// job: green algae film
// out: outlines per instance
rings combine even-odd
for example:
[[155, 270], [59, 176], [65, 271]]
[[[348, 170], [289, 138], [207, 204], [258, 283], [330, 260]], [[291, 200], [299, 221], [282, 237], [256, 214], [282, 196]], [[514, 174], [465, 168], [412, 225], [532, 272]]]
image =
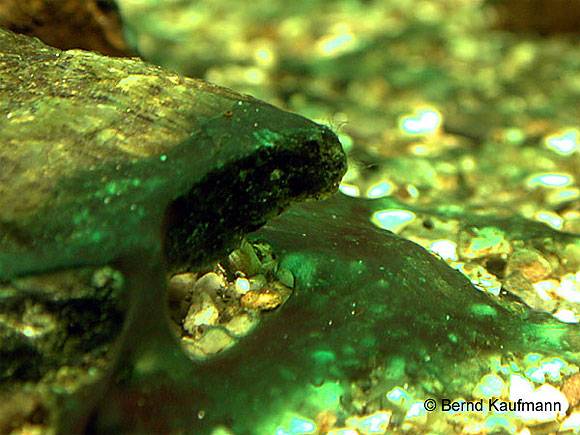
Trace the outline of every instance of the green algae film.
[[[369, 220], [372, 210], [359, 201], [338, 195], [325, 201], [295, 206], [250, 237], [272, 244], [283, 265], [295, 274], [297, 285], [294, 295], [279, 313], [275, 313], [250, 336], [241, 341], [236, 348], [211, 360], [202, 370], [209, 385], [225, 385], [212, 391], [213, 401], [224, 404], [224, 411], [206, 412], [205, 420], [208, 425], [229, 420], [234, 433], [250, 433], [253, 427], [267, 427], [273, 415], [282, 415], [284, 411], [298, 411], [309, 388], [339, 383], [345, 389], [354, 378], [372, 369], [373, 365], [394, 358], [404, 363], [409, 376], [432, 375], [441, 379], [455, 379], [455, 366], [475, 356], [500, 349], [504, 352], [516, 352], [542, 349], [561, 352], [573, 358], [580, 342], [575, 326], [562, 324], [549, 317], [521, 309], [519, 304], [500, 303], [474, 288], [465, 277], [415, 244], [373, 227]], [[243, 364], [242, 355], [252, 355], [252, 364]]]

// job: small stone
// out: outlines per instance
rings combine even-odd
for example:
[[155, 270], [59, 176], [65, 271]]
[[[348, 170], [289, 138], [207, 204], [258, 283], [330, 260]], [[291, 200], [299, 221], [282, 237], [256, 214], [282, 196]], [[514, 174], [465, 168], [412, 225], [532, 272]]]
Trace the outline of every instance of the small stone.
[[263, 274], [259, 274], [249, 279], [250, 286], [250, 290], [258, 291], [262, 289], [267, 283], [267, 279], [266, 278]]
[[532, 383], [521, 375], [513, 375], [510, 377], [509, 400], [512, 402], [524, 401], [542, 403], [560, 403], [561, 410], [530, 410], [523, 408], [516, 410], [515, 413], [521, 419], [529, 423], [539, 423], [552, 421], [561, 416], [565, 415], [569, 405], [569, 403], [565, 395], [552, 385], [548, 384], [544, 384], [535, 390]]
[[502, 378], [497, 375], [493, 374], [489, 374], [484, 376], [476, 386], [473, 392], [473, 397], [480, 398], [501, 397], [506, 387], [505, 383]]
[[519, 272], [514, 272], [505, 279], [503, 283], [503, 288], [509, 292], [519, 297], [529, 306], [534, 309], [549, 311], [555, 309], [557, 302], [550, 297], [546, 292], [540, 291], [541, 290], [537, 283], [533, 284]]
[[243, 313], [238, 315], [224, 325], [224, 326], [229, 332], [237, 337], [242, 337], [250, 333], [259, 323], [259, 319], [255, 316], [250, 315], [249, 313]]
[[[46, 412], [45, 406], [39, 393], [25, 390], [19, 391], [13, 391], [6, 389], [0, 392], [0, 400], [2, 404], [0, 407], [0, 433], [11, 434], [23, 434], [30, 433], [21, 429], [31, 422], [35, 415], [41, 415]], [[45, 426], [44, 431], [38, 433], [48, 433]]]
[[211, 435], [235, 435], [231, 430], [224, 426], [218, 426], [218, 427], [214, 429], [211, 433]]
[[460, 269], [470, 280], [475, 287], [481, 290], [494, 295], [495, 296], [499, 295], [502, 285], [496, 276], [491, 273], [483, 266], [473, 263], [469, 263]]
[[[511, 434], [516, 432], [518, 425], [516, 419], [508, 415], [495, 414], [488, 415], [483, 426], [484, 427], [477, 428], [477, 426], [471, 426], [471, 429], [477, 429], [466, 431], [470, 434], [491, 433], [507, 433]], [[519, 432], [523, 435], [526, 433]]]
[[41, 304], [35, 304], [27, 302], [21, 318], [17, 325], [17, 329], [25, 336], [32, 339], [47, 335], [55, 331], [58, 327], [58, 318]]
[[413, 398], [405, 389], [397, 386], [392, 389], [386, 393], [386, 397], [390, 402], [396, 406], [406, 410], [409, 408]]
[[580, 373], [577, 373], [565, 381], [562, 388], [562, 392], [566, 397], [572, 408], [580, 404]]
[[475, 228], [469, 231], [461, 231], [459, 239], [459, 256], [468, 259], [473, 259], [492, 256], [499, 256], [511, 253], [512, 249], [510, 243], [505, 237], [505, 233], [498, 228], [489, 226], [490, 227]]
[[189, 310], [183, 323], [184, 329], [193, 335], [194, 335], [198, 327], [204, 325], [216, 325], [219, 318], [219, 311], [208, 294], [202, 292], [201, 297], [201, 303], [192, 305]]
[[562, 253], [562, 257], [565, 263], [569, 268], [574, 269], [580, 269], [580, 241], [575, 243], [571, 243], [565, 246]]
[[525, 377], [515, 374], [510, 376], [509, 397], [511, 401], [517, 401], [517, 398], [524, 397], [532, 392], [534, 388], [533, 384], [528, 380]]
[[281, 283], [290, 288], [294, 288], [294, 277], [291, 271], [287, 269], [280, 267], [276, 273], [276, 277]]
[[556, 410], [519, 410], [514, 413], [527, 423], [542, 423], [556, 420], [559, 417], [565, 416], [569, 407], [569, 403], [565, 395], [552, 385], [548, 384], [544, 384], [530, 394], [520, 397], [524, 401], [540, 403], [560, 404], [560, 411]]
[[291, 294], [291, 290], [280, 284], [273, 284], [271, 287], [258, 292], [256, 291], [250, 291], [241, 297], [241, 303], [243, 307], [252, 309], [263, 310], [271, 310], [276, 308], [285, 302]]
[[558, 309], [557, 311], [553, 313], [553, 317], [564, 323], [580, 323], [580, 317], [574, 312], [570, 310], [566, 309]]
[[251, 291], [242, 296], [241, 301], [242, 306], [246, 308], [261, 310], [271, 310], [277, 308], [282, 302], [280, 296], [276, 293], [270, 290], [266, 290], [261, 292]]
[[359, 432], [354, 429], [347, 427], [337, 427], [327, 432], [327, 435], [359, 435]]
[[250, 281], [246, 278], [237, 278], [233, 287], [236, 294], [240, 295], [244, 295], [250, 291], [251, 287]]
[[319, 429], [319, 433], [329, 433], [334, 428], [336, 423], [337, 423], [338, 419], [335, 413], [327, 410], [326, 410], [319, 413], [316, 417], [316, 423]]
[[405, 415], [405, 420], [410, 420], [415, 423], [420, 424], [425, 424], [427, 421], [428, 414], [426, 410], [422, 401], [419, 401], [412, 404], [409, 409]]
[[167, 290], [170, 301], [180, 301], [186, 298], [192, 291], [196, 283], [197, 274], [191, 273], [183, 273], [172, 276], [169, 281]]
[[189, 352], [195, 357], [200, 358], [204, 358], [222, 351], [230, 347], [234, 344], [234, 339], [224, 330], [220, 328], [213, 328], [207, 330], [201, 338], [197, 340], [187, 337], [182, 338], [182, 342], [188, 352]]
[[580, 303], [580, 271], [574, 273], [567, 273], [561, 277], [559, 286], [556, 288], [555, 292], [557, 296], [568, 301], [576, 304]]
[[559, 429], [559, 433], [568, 433], [575, 434], [580, 433], [580, 411], [576, 411], [571, 414], [562, 423]]
[[252, 276], [256, 274], [260, 271], [261, 264], [252, 245], [244, 239], [241, 244], [239, 249], [234, 250], [228, 257], [228, 264], [230, 272], [234, 273], [242, 271], [247, 276]]
[[108, 266], [106, 266], [96, 270], [93, 275], [92, 280], [92, 285], [98, 288], [103, 288], [109, 286], [115, 289], [121, 289], [123, 286], [123, 278], [122, 274], [118, 271]]
[[374, 434], [385, 433], [388, 427], [392, 415], [391, 411], [381, 410], [372, 414], [359, 417], [351, 417], [346, 420], [347, 426], [356, 428], [361, 434]]
[[221, 289], [226, 287], [226, 283], [224, 279], [219, 275], [213, 272], [211, 272], [202, 276], [195, 284], [195, 292], [205, 293], [210, 294], [214, 294]]
[[508, 275], [514, 271], [518, 271], [531, 282], [536, 282], [549, 276], [552, 272], [552, 268], [548, 260], [537, 251], [532, 249], [518, 249], [509, 257], [506, 271]]

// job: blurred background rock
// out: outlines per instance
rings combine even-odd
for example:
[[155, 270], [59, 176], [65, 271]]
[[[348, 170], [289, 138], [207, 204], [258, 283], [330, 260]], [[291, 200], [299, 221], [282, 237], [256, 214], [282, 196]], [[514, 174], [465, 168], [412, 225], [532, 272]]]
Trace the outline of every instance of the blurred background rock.
[[121, 25], [117, 7], [113, 0], [0, 0], [0, 26], [15, 32], [38, 37], [46, 43], [55, 47], [63, 49], [69, 49], [76, 48], [95, 51], [114, 56], [128, 55], [129, 51], [121, 32]]
[[490, 5], [496, 9], [497, 13], [497, 20], [498, 27], [511, 31], [536, 33], [542, 35], [552, 35], [560, 33], [580, 33], [580, 3], [576, 0], [488, 0]]

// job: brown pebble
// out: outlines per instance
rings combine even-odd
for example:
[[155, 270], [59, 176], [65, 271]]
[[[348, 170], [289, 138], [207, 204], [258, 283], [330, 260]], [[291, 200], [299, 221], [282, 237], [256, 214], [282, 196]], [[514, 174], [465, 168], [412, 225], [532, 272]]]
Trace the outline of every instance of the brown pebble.
[[458, 251], [460, 256], [464, 259], [475, 259], [489, 257], [504, 257], [512, 253], [512, 247], [504, 232], [498, 228], [490, 226], [480, 228], [473, 228], [462, 230], [459, 235]]
[[539, 252], [531, 249], [521, 249], [516, 251], [508, 258], [507, 275], [514, 271], [518, 271], [531, 282], [537, 282], [549, 276], [552, 272], [552, 268], [548, 260], [542, 256]]
[[291, 289], [279, 283], [272, 283], [270, 286], [259, 291], [250, 291], [243, 295], [240, 301], [243, 307], [260, 310], [271, 310], [276, 308], [285, 302], [289, 297], [291, 293]]
[[20, 429], [33, 422], [35, 418], [42, 420], [46, 418], [47, 412], [42, 403], [41, 397], [36, 392], [20, 391], [14, 391], [7, 389], [4, 391], [0, 392], [0, 400], [2, 404], [0, 407], [0, 433], [6, 434], [11, 433], [24, 433]]
[[570, 407], [574, 407], [580, 404], [580, 373], [576, 373], [576, 374], [566, 380], [562, 388], [562, 392], [566, 397], [570, 405]]
[[127, 56], [132, 54], [124, 38], [120, 15], [116, 9], [103, 7], [103, 3], [96, 0], [1, 0], [0, 5], [0, 26], [13, 31], [37, 37], [47, 44], [64, 49], [77, 48], [94, 51], [113, 56]]
[[231, 273], [241, 272], [246, 276], [252, 276], [256, 274], [260, 271], [261, 263], [252, 245], [244, 239], [238, 249], [234, 250], [228, 257], [226, 265]]
[[281, 295], [269, 289], [267, 289], [260, 291], [250, 291], [243, 295], [241, 299], [241, 305], [246, 308], [256, 309], [261, 310], [271, 310], [276, 308], [281, 305], [283, 301]]
[[168, 296], [170, 301], [180, 301], [186, 298], [187, 295], [192, 292], [197, 279], [197, 274], [193, 273], [184, 273], [175, 275], [169, 280], [168, 287]]
[[316, 417], [316, 422], [320, 433], [326, 433], [334, 428], [338, 420], [336, 414], [330, 411], [321, 411]]

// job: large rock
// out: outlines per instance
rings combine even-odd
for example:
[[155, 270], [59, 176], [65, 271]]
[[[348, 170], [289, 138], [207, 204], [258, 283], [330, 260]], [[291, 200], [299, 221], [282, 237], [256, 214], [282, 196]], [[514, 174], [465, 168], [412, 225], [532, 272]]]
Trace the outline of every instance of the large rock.
[[166, 217], [171, 266], [185, 266], [211, 258], [211, 252], [235, 235], [259, 227], [269, 213], [279, 211], [293, 198], [319, 194], [335, 188], [344, 168], [343, 153], [334, 135], [328, 130], [298, 116], [286, 113], [264, 103], [200, 81], [184, 78], [137, 60], [111, 59], [93, 53], [77, 51], [64, 52], [47, 47], [36, 40], [0, 31], [0, 111], [2, 115], [0, 127], [0, 204], [1, 252], [0, 277], [5, 279], [18, 274], [86, 263], [105, 263], [158, 237], [147, 234]]
[[[344, 155], [338, 140], [328, 129], [254, 99], [200, 81], [184, 78], [134, 59], [114, 59], [83, 51], [61, 51], [46, 46], [37, 40], [0, 30], [0, 249], [0, 282], [25, 275], [75, 267], [114, 263], [125, 275], [126, 288], [130, 291], [130, 305], [124, 330], [114, 353], [112, 368], [99, 385], [90, 387], [76, 400], [62, 402], [60, 428], [63, 432], [81, 431], [89, 417], [102, 430], [152, 430], [151, 419], [186, 428], [197, 415], [198, 405], [192, 390], [197, 383], [194, 365], [184, 356], [168, 326], [164, 296], [166, 271], [184, 270], [209, 262], [234, 244], [243, 233], [257, 228], [295, 199], [319, 196], [334, 191], [345, 169]], [[133, 420], [125, 427], [118, 426], [120, 408], [134, 405]], [[155, 391], [169, 392], [165, 406], [159, 405]], [[107, 403], [99, 405], [100, 398], [107, 395]], [[102, 410], [96, 417], [92, 415], [96, 407]]]
[[120, 17], [114, 0], [30, 0], [25, 2], [18, 0], [3, 0], [0, 4], [0, 26], [15, 32], [37, 37], [46, 43], [62, 49], [76, 48], [96, 51], [104, 54], [116, 56], [126, 56], [131, 52], [124, 39]]
[[[531, 310], [514, 298], [499, 299], [475, 289], [466, 277], [419, 246], [392, 233], [374, 227], [369, 220], [376, 203], [337, 195], [327, 200], [308, 204], [297, 204], [249, 237], [255, 241], [267, 242], [279, 256], [281, 266], [292, 271], [296, 279], [296, 291], [284, 308], [264, 321], [258, 330], [244, 339], [231, 351], [208, 362], [200, 371], [215, 406], [207, 408], [203, 423], [208, 426], [226, 424], [236, 433], [273, 433], [284, 413], [313, 412], [308, 407], [308, 399], [341, 385], [346, 392], [349, 385], [378, 367], [384, 367], [396, 361], [403, 362], [404, 371], [415, 383], [419, 379], [437, 379], [441, 386], [437, 393], [442, 397], [461, 397], [471, 393], [466, 388], [479, 368], [465, 369], [474, 360], [499, 349], [504, 353], [544, 352], [565, 355], [573, 361], [579, 360], [580, 336], [578, 326], [560, 323], [548, 315]], [[377, 390], [389, 391], [386, 383]], [[250, 364], [246, 362], [248, 354], [252, 356]]]

